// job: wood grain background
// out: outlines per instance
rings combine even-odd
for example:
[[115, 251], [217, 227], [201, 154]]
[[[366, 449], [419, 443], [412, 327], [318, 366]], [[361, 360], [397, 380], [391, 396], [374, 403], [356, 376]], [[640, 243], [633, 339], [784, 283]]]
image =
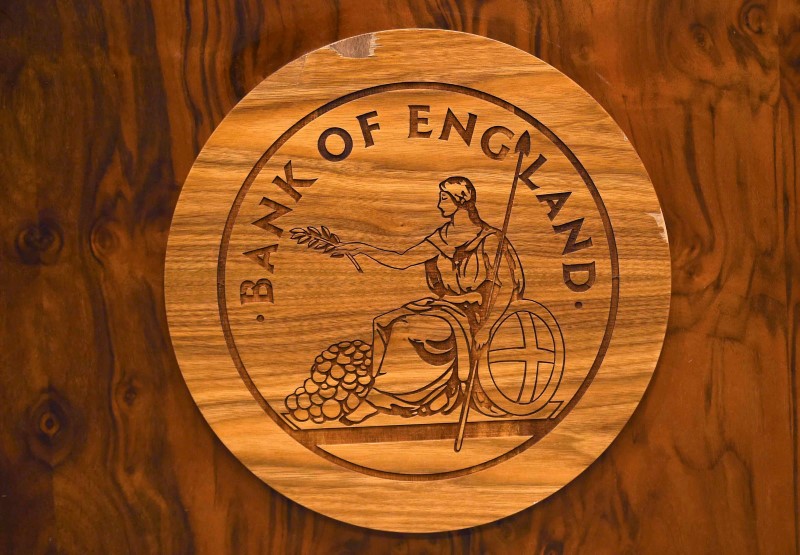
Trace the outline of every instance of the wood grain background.
[[[7, 0], [0, 5], [0, 423], [0, 551], [7, 553], [511, 552], [546, 553], [795, 553], [798, 549], [798, 352], [800, 341], [800, 254], [797, 163], [800, 133], [800, 7], [795, 0], [751, 1], [477, 1], [417, 0], [364, 3], [357, 0], [319, 1], [83, 1]], [[163, 263], [169, 222], [183, 180], [208, 135], [240, 98], [272, 71], [305, 52], [344, 37], [385, 28], [414, 26], [456, 29], [486, 35], [534, 53], [574, 79], [604, 106], [628, 135], [650, 173], [664, 209], [673, 260], [673, 299], [665, 350], [647, 396], [615, 444], [568, 488], [533, 508], [499, 522], [463, 532], [418, 536], [371, 532], [323, 518], [275, 494], [243, 468], [214, 438], [189, 396], [171, 351], [163, 307]]]

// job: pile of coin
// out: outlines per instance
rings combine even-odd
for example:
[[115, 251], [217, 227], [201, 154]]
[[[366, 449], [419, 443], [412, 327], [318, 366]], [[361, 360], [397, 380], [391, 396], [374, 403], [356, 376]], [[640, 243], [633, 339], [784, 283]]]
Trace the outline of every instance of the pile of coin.
[[294, 419], [301, 422], [309, 420], [319, 424], [327, 421], [339, 419], [355, 410], [369, 391], [374, 381], [371, 371], [372, 361], [372, 350], [371, 345], [360, 340], [339, 342], [330, 346], [317, 356], [311, 368], [311, 376], [293, 393], [288, 395], [285, 400], [285, 405]]

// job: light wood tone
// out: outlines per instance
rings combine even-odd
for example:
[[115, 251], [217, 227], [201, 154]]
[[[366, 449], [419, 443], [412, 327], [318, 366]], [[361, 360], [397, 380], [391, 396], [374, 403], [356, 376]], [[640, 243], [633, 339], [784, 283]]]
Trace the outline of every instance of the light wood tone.
[[[386, 530], [425, 532], [474, 526], [514, 513], [546, 497], [578, 475], [608, 446], [638, 404], [659, 356], [669, 305], [669, 251], [661, 211], [645, 171], [622, 132], [592, 98], [555, 69], [512, 47], [471, 35], [432, 30], [403, 30], [378, 33], [315, 51], [279, 70], [254, 89], [222, 122], [202, 151], [183, 188], [170, 231], [165, 284], [170, 333], [181, 369], [197, 404], [221, 440], [248, 468], [277, 490], [308, 507], [346, 522]], [[462, 450], [453, 450], [464, 396], [434, 402], [423, 417], [414, 402], [410, 419], [380, 411], [398, 403], [376, 399], [375, 391], [408, 392], [431, 380], [432, 366], [403, 351], [403, 333], [429, 333], [425, 339], [445, 339], [437, 326], [449, 309], [438, 308], [410, 318], [395, 312], [377, 384], [347, 420], [309, 420], [307, 394], [319, 405], [323, 400], [310, 378], [310, 366], [327, 346], [347, 340], [373, 341], [373, 319], [413, 300], [436, 296], [426, 286], [423, 266], [397, 270], [404, 263], [372, 246], [399, 252], [419, 243], [424, 256], [441, 251], [423, 239], [443, 224], [455, 206], [448, 194], [437, 211], [441, 180], [463, 174], [474, 183], [477, 210], [489, 225], [501, 229], [513, 180], [518, 182], [507, 234], [524, 270], [525, 290], [510, 306], [510, 286], [501, 286], [494, 307], [484, 289], [481, 312], [487, 322], [501, 322], [515, 306], [524, 319], [534, 314], [551, 359], [539, 365], [561, 382], [533, 415], [511, 401], [501, 417], [471, 407]], [[487, 364], [484, 358], [476, 367], [485, 394], [499, 404], [504, 398], [490, 391], [492, 381], [505, 393], [520, 385], [521, 362]], [[368, 243], [361, 248], [381, 265], [350, 247], [342, 259], [294, 242], [308, 226], [327, 227], [339, 236], [321, 240]], [[466, 128], [468, 112], [478, 115], [469, 147], [454, 127], [446, 140], [441, 132], [448, 107]], [[514, 315], [485, 347], [493, 358], [517, 342]], [[566, 285], [564, 267], [592, 263], [594, 276], [587, 291]], [[464, 345], [456, 342], [460, 366], [451, 372], [466, 391], [470, 378]], [[333, 137], [328, 152], [317, 141], [330, 128], [346, 129], [349, 138]], [[296, 413], [292, 392], [308, 378], [309, 389]], [[465, 234], [464, 206], [456, 213], [454, 228]], [[356, 116], [376, 111], [364, 123], [380, 126], [363, 132]], [[342, 402], [321, 405], [328, 415], [338, 417]], [[522, 278], [500, 273], [498, 283], [519, 285]], [[514, 136], [491, 135], [493, 126], [505, 126]], [[292, 211], [264, 221], [280, 204]], [[525, 131], [531, 134], [529, 150], [517, 142]], [[254, 249], [271, 247], [260, 264]], [[588, 274], [577, 272], [571, 279], [580, 286]], [[494, 155], [506, 142], [508, 151], [502, 159]], [[537, 120], [514, 113], [514, 105]], [[446, 329], [457, 330], [464, 314]], [[486, 239], [486, 256], [496, 257]], [[455, 337], [473, 338], [475, 329]], [[559, 357], [567, 359], [561, 376]]]

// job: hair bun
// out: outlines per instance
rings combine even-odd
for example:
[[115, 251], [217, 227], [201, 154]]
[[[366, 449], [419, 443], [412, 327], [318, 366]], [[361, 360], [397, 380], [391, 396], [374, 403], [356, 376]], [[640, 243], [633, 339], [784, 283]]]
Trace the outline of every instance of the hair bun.
[[439, 188], [450, 195], [455, 200], [457, 204], [462, 205], [468, 202], [475, 200], [476, 194], [475, 189], [472, 183], [468, 178], [461, 176], [452, 176], [439, 183]]

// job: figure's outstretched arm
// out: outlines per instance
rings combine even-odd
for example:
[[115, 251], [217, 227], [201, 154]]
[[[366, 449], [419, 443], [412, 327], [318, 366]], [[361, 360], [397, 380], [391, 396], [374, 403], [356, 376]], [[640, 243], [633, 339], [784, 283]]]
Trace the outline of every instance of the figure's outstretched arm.
[[342, 243], [335, 249], [343, 254], [349, 254], [353, 256], [359, 255], [363, 255], [386, 267], [402, 270], [417, 265], [422, 264], [434, 258], [439, 254], [439, 250], [426, 240], [422, 241], [406, 250], [401, 252], [383, 249], [364, 243], [356, 242]]

